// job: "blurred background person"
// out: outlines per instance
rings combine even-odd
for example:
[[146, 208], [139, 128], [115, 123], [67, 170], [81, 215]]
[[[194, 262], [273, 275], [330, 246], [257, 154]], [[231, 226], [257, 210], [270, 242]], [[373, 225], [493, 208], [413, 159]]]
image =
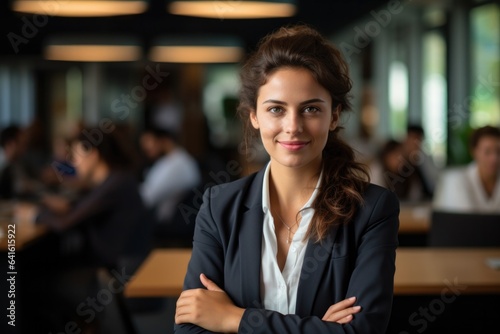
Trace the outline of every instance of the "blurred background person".
[[23, 153], [21, 159], [26, 175], [32, 180], [37, 180], [37, 189], [34, 191], [43, 191], [43, 185], [41, 181], [41, 176], [44, 166], [50, 163], [51, 152], [51, 144], [49, 132], [43, 122], [39, 117], [36, 117], [23, 129], [21, 138], [23, 143]]
[[[127, 141], [116, 130], [111, 133], [104, 133], [97, 129], [89, 129], [73, 141], [71, 150], [73, 163], [76, 169], [78, 177], [89, 185], [89, 192], [73, 203], [61, 196], [46, 196], [42, 198], [43, 208], [37, 218], [37, 223], [46, 224], [58, 231], [63, 231], [81, 225], [84, 232], [88, 248], [82, 260], [93, 266], [103, 266], [116, 269], [122, 257], [135, 258], [139, 260], [149, 251], [149, 244], [150, 222], [138, 190], [138, 184], [132, 168], [134, 163], [126, 149]], [[98, 134], [101, 140], [89, 140], [88, 133]]]
[[20, 140], [21, 131], [19, 127], [13, 125], [5, 128], [0, 134], [0, 145], [2, 149], [3, 157], [3, 162], [0, 168], [0, 199], [13, 199], [16, 194], [16, 185], [15, 164], [18, 162], [22, 152]]
[[385, 144], [379, 152], [376, 160], [372, 161], [369, 166], [370, 178], [371, 183], [387, 188], [394, 192], [399, 196], [403, 196], [405, 190], [403, 186], [404, 178], [400, 176], [400, 167], [403, 156], [403, 145], [398, 141], [390, 139]]
[[376, 94], [372, 88], [367, 84], [362, 90], [361, 99], [361, 104], [359, 126], [359, 130], [358, 135], [352, 138], [348, 138], [348, 141], [355, 151], [356, 157], [357, 160], [368, 165], [375, 163], [378, 157], [377, 154], [379, 152], [385, 141], [377, 131], [380, 116], [376, 104]]
[[61, 240], [62, 261], [58, 265], [57, 272], [48, 274], [53, 276], [53, 285], [48, 290], [54, 309], [48, 317], [52, 330], [63, 330], [67, 321], [76, 321], [84, 333], [93, 333], [104, 326], [106, 312], [97, 312], [97, 320], [88, 323], [75, 314], [78, 305], [90, 296], [96, 296], [98, 289], [98, 272], [104, 268], [111, 272], [113, 269], [121, 273], [132, 274], [147, 255], [151, 247], [151, 220], [139, 194], [138, 183], [131, 169], [133, 164], [125, 146], [128, 141], [115, 130], [111, 133], [104, 133], [98, 129], [87, 129], [74, 140], [71, 148], [73, 164], [76, 169], [78, 177], [89, 184], [90, 191], [73, 203], [61, 196], [46, 196], [41, 200], [42, 206], [37, 209], [24, 205], [17, 209], [18, 219], [26, 218], [30, 215], [36, 215], [36, 223], [46, 225], [60, 234]]
[[158, 127], [164, 129], [168, 129], [176, 135], [179, 135], [183, 125], [184, 119], [184, 113], [183, 106], [177, 98], [178, 94], [173, 83], [176, 80], [173, 73], [175, 71], [169, 71], [168, 77], [155, 89], [150, 93], [146, 102], [146, 108], [145, 112], [146, 118], [146, 124], [154, 124]]
[[438, 174], [438, 170], [435, 166], [431, 156], [426, 153], [423, 146], [425, 136], [423, 128], [419, 125], [408, 125], [406, 136], [402, 142], [403, 156], [403, 160], [400, 166], [399, 175], [405, 179], [401, 183], [399, 193], [400, 200], [414, 202], [431, 200], [433, 196], [435, 185], [435, 180]]
[[2, 170], [4, 166], [5, 166], [7, 162], [7, 158], [6, 158], [4, 150], [2, 145], [0, 143], [0, 170]]
[[42, 181], [50, 188], [55, 189], [59, 189], [65, 183], [71, 182], [76, 179], [76, 170], [71, 161], [70, 160], [71, 145], [70, 141], [60, 136], [53, 138], [52, 147], [52, 158], [50, 162], [46, 167], [42, 169], [41, 176]]
[[0, 166], [0, 199], [32, 199], [42, 188], [41, 182], [31, 177], [26, 164], [23, 159], [25, 155], [26, 149], [23, 130], [15, 125], [11, 125], [2, 130], [0, 137], [0, 144], [2, 148], [4, 156], [4, 161], [3, 166]]
[[153, 211], [156, 218], [160, 223], [168, 223], [172, 218], [178, 205], [188, 193], [201, 183], [201, 175], [197, 161], [182, 147], [177, 142], [176, 137], [171, 131], [156, 127], [150, 127], [145, 129], [140, 139], [141, 148], [149, 163], [149, 167], [145, 169], [144, 180], [140, 187], [140, 193], [146, 205]]
[[444, 172], [440, 178], [433, 204], [434, 210], [458, 212], [479, 212], [500, 213], [500, 129], [496, 127], [488, 126], [476, 129], [473, 133], [470, 139], [470, 147], [473, 160], [470, 164], [464, 167], [451, 169]]

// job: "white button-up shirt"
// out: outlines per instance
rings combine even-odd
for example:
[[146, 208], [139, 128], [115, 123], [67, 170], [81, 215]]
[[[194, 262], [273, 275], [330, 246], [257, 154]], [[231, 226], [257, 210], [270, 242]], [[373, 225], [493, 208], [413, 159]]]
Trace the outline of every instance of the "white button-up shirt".
[[[277, 260], [277, 252], [278, 248], [276, 235], [274, 221], [270, 208], [269, 185], [270, 162], [266, 168], [263, 181], [262, 196], [262, 205], [264, 214], [262, 247], [261, 272], [261, 299], [265, 309], [279, 312], [283, 314], [294, 314], [296, 306], [297, 293], [302, 265], [303, 265], [307, 242], [304, 238], [306, 234], [310, 223], [314, 214], [314, 209], [310, 207], [316, 197], [320, 183], [321, 175], [320, 176], [316, 188], [308, 201], [302, 208], [301, 214], [302, 218], [298, 229], [294, 235], [291, 243], [284, 267], [282, 272], [280, 271]], [[290, 222], [289, 227], [294, 222]]]
[[434, 209], [438, 210], [454, 212], [471, 212], [496, 213], [500, 213], [500, 173], [498, 176], [492, 196], [488, 197], [486, 192], [483, 187], [477, 164], [474, 161], [467, 166], [458, 168], [454, 168], [444, 171], [442, 175], [434, 196], [433, 203]]

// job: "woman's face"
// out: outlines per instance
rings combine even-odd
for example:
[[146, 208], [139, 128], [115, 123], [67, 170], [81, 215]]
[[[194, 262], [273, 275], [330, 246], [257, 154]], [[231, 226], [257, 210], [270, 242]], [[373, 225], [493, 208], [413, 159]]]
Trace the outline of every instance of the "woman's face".
[[141, 137], [140, 140], [140, 144], [143, 151], [147, 158], [151, 160], [155, 160], [161, 156], [162, 154], [161, 144], [160, 140], [156, 138], [153, 134], [145, 132]]
[[398, 173], [400, 169], [401, 162], [403, 155], [404, 151], [402, 147], [398, 147], [393, 150], [386, 155], [384, 163], [387, 169], [392, 172], [394, 173]]
[[479, 170], [484, 176], [489, 177], [496, 177], [500, 171], [500, 139], [494, 136], [485, 136], [480, 139], [477, 144], [473, 151], [473, 156], [478, 166]]
[[259, 130], [263, 144], [272, 161], [287, 167], [296, 168], [306, 167], [319, 168], [321, 162], [322, 152], [326, 144], [329, 132], [337, 127], [338, 113], [333, 111], [331, 97], [327, 90], [317, 82], [308, 70], [299, 68], [281, 68], [268, 77], [267, 82], [259, 88], [256, 111], [251, 113], [250, 117], [253, 127]]
[[77, 176], [81, 179], [86, 180], [90, 179], [95, 166], [98, 163], [99, 157], [96, 149], [92, 148], [90, 149], [84, 145], [80, 142], [77, 142], [72, 145], [72, 162], [77, 172]]

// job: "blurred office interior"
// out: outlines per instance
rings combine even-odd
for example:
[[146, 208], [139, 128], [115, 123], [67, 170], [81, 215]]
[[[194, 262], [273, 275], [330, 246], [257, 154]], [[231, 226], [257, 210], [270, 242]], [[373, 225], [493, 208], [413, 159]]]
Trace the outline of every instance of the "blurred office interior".
[[[64, 141], [86, 133], [89, 141], [100, 139], [101, 133], [81, 132], [90, 127], [104, 132], [125, 131], [123, 146], [148, 164], [141, 150], [141, 135], [150, 127], [160, 128], [174, 134], [178, 144], [195, 160], [200, 170], [200, 179], [187, 198], [190, 203], [197, 203], [205, 186], [226, 182], [259, 170], [269, 160], [259, 142], [244, 145], [242, 124], [237, 114], [240, 63], [254, 50], [262, 37], [284, 25], [303, 23], [318, 29], [341, 50], [350, 67], [353, 110], [342, 121], [342, 136], [359, 152], [359, 159], [371, 165], [388, 140], [405, 142], [409, 126], [420, 127], [424, 133], [419, 155], [430, 157], [437, 173], [446, 169], [465, 166], [472, 161], [469, 139], [473, 130], [485, 126], [500, 127], [500, 0], [363, 0], [341, 1], [302, 0], [257, 1], [263, 8], [247, 7], [249, 1], [169, 1], [165, 0], [119, 1], [33, 1], [11, 0], [0, 3], [0, 131], [14, 125], [26, 131], [31, 161], [36, 166], [45, 166], [57, 172], [49, 187], [38, 186], [20, 200], [37, 201], [41, 193], [64, 191], [67, 171], [58, 169], [57, 157], [69, 158], [71, 149]], [[170, 298], [159, 307], [145, 301], [145, 312], [138, 303], [127, 307], [139, 309], [133, 319], [138, 334], [171, 332], [172, 316], [175, 300]], [[435, 321], [419, 316], [412, 319], [426, 319], [424, 330], [442, 332], [447, 328], [461, 328], [455, 320], [466, 317], [465, 309], [475, 304], [492, 305], [499, 292], [497, 283], [495, 293], [479, 293], [480, 298], [465, 296], [440, 317]], [[388, 331], [392, 333], [422, 332], [424, 325], [408, 319], [421, 306], [432, 305], [434, 296], [423, 293], [413, 298], [402, 296]], [[402, 216], [418, 221], [430, 221], [432, 196], [402, 199]], [[427, 228], [418, 227], [401, 233], [401, 247], [427, 247]], [[167, 238], [171, 230], [164, 226], [157, 231], [167, 236], [164, 240], [156, 240], [152, 247], [189, 247], [191, 229], [182, 232], [187, 241]], [[27, 245], [18, 259], [27, 263], [37, 263], [40, 253]], [[492, 310], [484, 307], [470, 317], [492, 324]], [[176, 214], [184, 220], [194, 212], [189, 210]], [[0, 148], [0, 168], [5, 162], [5, 155]], [[41, 168], [33, 178], [43, 178]], [[463, 327], [472, 330], [472, 319]], [[145, 178], [139, 170], [138, 179]]]
[[[13, 11], [18, 3], [37, 1], [7, 1], [1, 4], [1, 23], [3, 40], [0, 46], [0, 124], [4, 127], [11, 124], [27, 126], [38, 120], [43, 124], [43, 144], [48, 151], [52, 137], [64, 134], [82, 122], [88, 125], [98, 125], [102, 118], [129, 125], [139, 133], [156, 103], [162, 103], [162, 93], [167, 90], [182, 113], [181, 142], [195, 156], [200, 159], [209, 148], [225, 153], [227, 158], [239, 157], [237, 149], [241, 142], [241, 127], [235, 113], [238, 90], [238, 61], [255, 48], [257, 41], [266, 34], [283, 25], [300, 22], [312, 25], [328, 36], [342, 50], [348, 61], [354, 86], [352, 92], [354, 111], [345, 122], [345, 137], [362, 138], [367, 135], [381, 140], [387, 138], [401, 139], [405, 134], [407, 124], [421, 124], [424, 129], [426, 150], [440, 167], [469, 162], [466, 137], [472, 127], [500, 124], [499, 99], [499, 6], [495, 1], [355, 1], [351, 2], [313, 1], [297, 1], [293, 16], [258, 19], [233, 19], [229, 16], [246, 1], [213, 1], [209, 7], [215, 18], [176, 15], [169, 12], [169, 1], [145, 1], [137, 14], [115, 16], [79, 17], [77, 13], [64, 13], [62, 9], [66, 2], [48, 0], [36, 15]], [[200, 44], [233, 46], [237, 50], [231, 59], [207, 59], [202, 51], [187, 51], [193, 59], [185, 55], [175, 59], [162, 58], [161, 43], [188, 45], [192, 39], [193, 45]], [[55, 54], [57, 46], [87, 44], [127, 47], [114, 54], [108, 51], [106, 61], [100, 61], [96, 50], [76, 52], [72, 55]], [[152, 80], [150, 89], [144, 89], [143, 80], [152, 69], [169, 73], [157, 86]]]

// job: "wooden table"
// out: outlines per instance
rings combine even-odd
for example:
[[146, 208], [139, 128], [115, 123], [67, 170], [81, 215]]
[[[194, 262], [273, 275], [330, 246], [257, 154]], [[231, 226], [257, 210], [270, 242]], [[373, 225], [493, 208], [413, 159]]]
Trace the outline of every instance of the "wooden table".
[[[492, 269], [486, 265], [486, 259], [492, 257], [500, 258], [500, 248], [488, 249], [479, 249], [475, 248], [467, 249], [421, 248], [399, 248], [397, 254], [394, 293], [398, 295], [441, 294], [450, 285], [456, 284], [462, 294], [500, 293], [500, 270]], [[153, 251], [127, 285], [125, 291], [126, 297], [176, 297], [181, 293], [185, 274], [192, 250], [186, 249], [158, 249]]]
[[440, 294], [451, 286], [458, 286], [461, 294], [500, 294], [500, 270], [491, 269], [486, 263], [487, 258], [500, 258], [500, 248], [414, 248], [400, 248], [397, 252], [394, 294], [401, 295], [434, 294]]
[[411, 205], [402, 203], [400, 209], [400, 213], [399, 217], [400, 221], [399, 233], [408, 234], [426, 234], [429, 230], [431, 223], [431, 208], [430, 204], [419, 204]]
[[[16, 251], [18, 251], [25, 247], [27, 244], [41, 237], [46, 234], [48, 230], [46, 226], [39, 225], [35, 225], [32, 223], [26, 222], [21, 223], [15, 223], [15, 243]], [[2, 229], [0, 240], [0, 251], [7, 251], [9, 246], [8, 241], [8, 226], [14, 223], [11, 221], [0, 221], [0, 229]]]
[[8, 238], [9, 230], [14, 230], [8, 226], [11, 225], [15, 225], [15, 243], [16, 251], [19, 251], [29, 243], [46, 234], [48, 230], [46, 226], [36, 225], [32, 222], [26, 221], [16, 221], [14, 218], [14, 202], [0, 201], [0, 252], [4, 252], [8, 251]]
[[191, 249], [158, 249], [151, 252], [151, 253], [128, 283], [125, 290], [125, 296], [130, 297], [178, 297], [182, 291], [184, 278], [186, 273], [189, 260], [191, 256]]

